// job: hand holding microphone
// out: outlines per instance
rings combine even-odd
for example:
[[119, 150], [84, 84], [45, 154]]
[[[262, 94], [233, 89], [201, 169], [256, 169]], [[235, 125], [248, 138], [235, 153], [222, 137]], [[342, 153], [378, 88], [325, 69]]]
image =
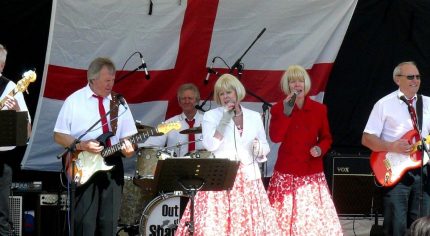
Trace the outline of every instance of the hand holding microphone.
[[234, 115], [234, 111], [235, 103], [231, 101], [232, 102], [228, 102], [224, 108], [223, 116], [222, 117], [216, 129], [220, 134], [224, 135], [224, 132], [227, 126], [230, 122], [232, 119]]
[[290, 116], [292, 112], [298, 92], [296, 91], [294, 91], [294, 92], [290, 94], [284, 99], [283, 103], [284, 109], [284, 113], [286, 116]]

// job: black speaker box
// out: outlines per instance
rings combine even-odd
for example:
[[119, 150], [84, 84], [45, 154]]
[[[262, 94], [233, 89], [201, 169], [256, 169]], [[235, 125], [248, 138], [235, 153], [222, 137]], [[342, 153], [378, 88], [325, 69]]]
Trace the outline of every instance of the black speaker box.
[[381, 212], [381, 200], [379, 192], [381, 190], [376, 187], [373, 174], [371, 170], [368, 156], [333, 156], [331, 161], [331, 188], [333, 200], [338, 213], [340, 215], [348, 216], [349, 215], [370, 215]]
[[52, 194], [46, 193], [48, 194], [40, 194], [36, 213], [37, 229], [37, 235], [40, 236], [50, 235], [51, 236], [62, 236], [68, 234], [67, 215], [67, 206], [65, 205], [66, 197], [65, 195]]

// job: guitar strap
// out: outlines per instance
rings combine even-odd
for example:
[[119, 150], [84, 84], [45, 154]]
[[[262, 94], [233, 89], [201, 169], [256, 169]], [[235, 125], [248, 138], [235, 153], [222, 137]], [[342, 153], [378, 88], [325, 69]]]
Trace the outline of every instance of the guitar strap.
[[110, 103], [110, 112], [111, 110], [110, 117], [110, 121], [112, 129], [112, 133], [115, 135], [117, 130], [117, 126], [118, 118], [117, 120], [118, 115], [119, 105], [120, 103], [118, 98], [117, 97], [117, 93], [113, 91], [112, 90], [111, 95], [112, 99]]
[[2, 76], [0, 76], [0, 96], [2, 95], [9, 81], [6, 77]]
[[419, 94], [417, 96], [417, 101], [416, 106], [418, 121], [418, 126], [419, 130], [422, 130], [423, 116], [423, 105], [422, 96], [423, 95]]

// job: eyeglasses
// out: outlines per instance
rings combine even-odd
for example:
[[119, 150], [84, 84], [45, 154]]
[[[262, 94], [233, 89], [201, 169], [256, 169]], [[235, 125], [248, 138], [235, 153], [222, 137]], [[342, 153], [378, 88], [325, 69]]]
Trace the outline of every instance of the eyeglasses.
[[421, 79], [421, 75], [396, 75], [399, 76], [404, 76], [409, 80], [413, 80], [415, 77], [418, 81], [419, 80]]

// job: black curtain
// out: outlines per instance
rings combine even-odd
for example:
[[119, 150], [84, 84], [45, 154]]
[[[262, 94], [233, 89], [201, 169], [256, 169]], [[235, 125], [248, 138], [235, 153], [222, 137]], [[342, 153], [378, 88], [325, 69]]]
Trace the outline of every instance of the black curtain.
[[369, 152], [361, 144], [361, 136], [374, 103], [382, 97], [398, 88], [393, 79], [393, 69], [399, 63], [405, 61], [415, 61], [423, 77], [420, 90], [424, 95], [430, 95], [430, 70], [429, 66], [430, 52], [430, 1], [392, 0], [360, 0], [355, 11], [339, 53], [334, 64], [333, 72], [328, 82], [324, 103], [327, 104], [331, 130], [334, 137], [333, 150], [342, 153]]

